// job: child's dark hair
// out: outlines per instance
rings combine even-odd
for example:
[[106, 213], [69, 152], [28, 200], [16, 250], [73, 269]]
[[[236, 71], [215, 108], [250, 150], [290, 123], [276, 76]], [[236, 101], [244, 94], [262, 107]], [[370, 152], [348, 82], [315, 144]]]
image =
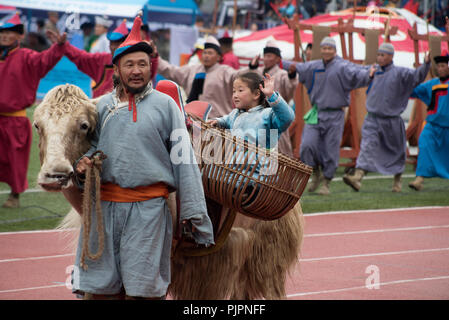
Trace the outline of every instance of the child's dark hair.
[[260, 95], [258, 103], [264, 107], [268, 107], [269, 106], [264, 93], [260, 90], [259, 86], [261, 83], [263, 87], [264, 85], [264, 80], [263, 76], [258, 73], [250, 71], [237, 75], [237, 79], [238, 79], [247, 84], [251, 91], [251, 92], [255, 92], [257, 89], [260, 93]]

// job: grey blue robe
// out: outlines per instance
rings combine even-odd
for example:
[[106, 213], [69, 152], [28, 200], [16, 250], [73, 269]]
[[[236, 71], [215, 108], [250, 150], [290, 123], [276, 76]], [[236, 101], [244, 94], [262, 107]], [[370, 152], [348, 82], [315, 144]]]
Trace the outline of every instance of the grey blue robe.
[[[92, 155], [95, 150], [102, 150], [108, 157], [103, 163], [101, 178], [102, 183], [110, 182], [125, 188], [150, 185], [160, 182], [167, 184], [170, 191], [176, 190], [180, 201], [181, 220], [189, 219], [197, 229], [193, 234], [197, 243], [208, 245], [214, 243], [212, 225], [207, 213], [200, 173], [194, 157], [192, 146], [186, 129], [184, 119], [175, 102], [171, 97], [155, 90], [149, 85], [144, 93], [136, 96], [137, 114], [137, 122], [133, 122], [132, 112], [128, 110], [128, 103], [118, 103], [115, 91], [101, 98], [97, 106], [99, 118], [91, 148], [86, 155]], [[103, 254], [99, 260], [93, 261], [86, 257], [87, 271], [79, 267], [80, 251], [82, 244], [82, 236], [80, 238], [73, 278], [73, 286], [74, 292], [80, 291], [98, 294], [117, 294], [123, 285], [128, 296], [157, 297], [165, 295], [170, 281], [170, 262], [172, 235], [172, 219], [164, 198], [159, 197], [145, 201], [124, 203], [101, 201], [104, 220], [105, 238], [105, 246]], [[89, 243], [92, 252], [96, 252], [97, 243], [96, 220], [93, 218]]]
[[[306, 164], [315, 168], [321, 165], [324, 177], [328, 179], [332, 179], [339, 164], [340, 147], [344, 126], [344, 112], [343, 108], [349, 106], [350, 102], [350, 91], [362, 87], [368, 86], [370, 80], [368, 67], [354, 64], [337, 56], [325, 65], [322, 59], [301, 63], [296, 63], [296, 69], [299, 75], [299, 81], [306, 86], [312, 106], [316, 105], [318, 110], [318, 124], [305, 124], [300, 149], [300, 159]], [[282, 60], [284, 69], [288, 69], [292, 62]]]
[[395, 66], [393, 63], [385, 67], [380, 67], [375, 73], [374, 78], [367, 90], [367, 95], [366, 106], [368, 113], [363, 123], [361, 135], [362, 135], [360, 151], [356, 163], [356, 168], [371, 172], [378, 172], [386, 175], [390, 174], [395, 175], [403, 172], [405, 168], [406, 158], [406, 134], [404, 122], [400, 114], [406, 109], [410, 95], [412, 94], [414, 88], [425, 79], [430, 67], [430, 63], [421, 65], [417, 70]]

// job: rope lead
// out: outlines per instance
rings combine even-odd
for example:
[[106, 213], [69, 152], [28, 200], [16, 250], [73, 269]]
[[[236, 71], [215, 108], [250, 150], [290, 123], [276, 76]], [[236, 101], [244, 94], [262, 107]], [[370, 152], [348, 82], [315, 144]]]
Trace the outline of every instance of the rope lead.
[[[93, 163], [92, 167], [87, 167], [85, 181], [82, 212], [83, 210], [83, 238], [81, 255], [80, 260], [80, 266], [86, 271], [88, 267], [85, 261], [86, 256], [92, 260], [96, 260], [101, 257], [104, 249], [104, 229], [103, 218], [101, 208], [101, 187], [100, 174], [103, 160], [108, 157], [101, 151], [96, 151], [91, 157]], [[89, 248], [89, 237], [91, 225], [92, 203], [95, 200], [95, 213], [97, 218], [98, 248], [95, 254], [92, 253]], [[94, 182], [94, 194], [92, 191], [92, 185]]]

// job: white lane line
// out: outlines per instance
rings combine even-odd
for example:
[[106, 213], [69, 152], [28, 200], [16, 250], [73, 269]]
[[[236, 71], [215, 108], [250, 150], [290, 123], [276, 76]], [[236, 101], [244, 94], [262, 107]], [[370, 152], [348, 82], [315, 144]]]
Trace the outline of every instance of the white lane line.
[[65, 284], [56, 284], [54, 285], [42, 286], [26, 288], [13, 289], [5, 290], [0, 290], [0, 294], [3, 293], [21, 292], [22, 291], [35, 290], [51, 288], [60, 287], [64, 287], [67, 285]]
[[352, 255], [338, 256], [329, 257], [309, 258], [304, 258], [306, 259], [301, 258], [300, 257], [299, 262], [306, 262], [319, 261], [330, 260], [347, 259], [363, 257], [382, 256], [393, 255], [406, 254], [410, 254], [430, 252], [448, 251], [449, 249], [449, 248], [437, 248], [433, 249], [409, 250], [404, 251], [386, 252], [372, 253]]
[[[442, 209], [447, 209], [449, 212], [449, 206], [425, 206], [421, 207], [411, 207], [401, 208], [379, 209], [356, 210], [340, 211], [323, 212], [311, 213], [304, 213], [305, 218], [310, 217], [326, 215], [349, 214], [353, 214], [376, 213], [388, 212], [413, 211], [423, 210]], [[442, 213], [439, 211], [430, 211], [425, 214], [438, 213]]]
[[51, 259], [67, 257], [73, 256], [76, 254], [72, 253], [69, 253], [65, 254], [48, 256], [28, 257], [20, 258], [16, 258], [0, 260], [0, 263], [12, 262], [23, 261], [38, 260]]
[[[365, 180], [389, 179], [393, 179], [393, 175], [374, 175], [372, 176], [365, 176], [364, 179]], [[26, 193], [47, 192], [41, 188], [30, 188], [25, 191], [25, 193]], [[401, 178], [414, 178], [417, 176], [413, 174], [405, 174], [401, 176], [403, 177]], [[0, 194], [9, 194], [11, 190], [0, 190]], [[333, 181], [343, 181], [341, 176], [333, 179]], [[312, 180], [309, 180], [309, 184], [310, 182]]]
[[305, 234], [304, 237], [313, 237], [332, 236], [345, 235], [358, 234], [373, 233], [407, 231], [426, 230], [444, 228], [449, 228], [449, 225], [437, 225], [435, 226], [427, 226], [417, 227], [401, 228], [379, 229], [366, 230], [352, 231], [341, 232], [325, 233]]
[[[28, 189], [24, 192], [27, 193], [31, 193], [42, 192], [46, 192], [45, 190], [38, 188], [31, 188], [33, 189]], [[9, 190], [0, 190], [0, 194], [10, 194], [11, 191]]]
[[74, 228], [69, 228], [67, 229], [59, 229], [39, 230], [24, 231], [6, 232], [0, 232], [0, 236], [9, 235], [18, 235], [25, 234], [48, 233], [60, 233], [77, 231], [80, 229]]
[[[298, 293], [296, 293], [287, 295], [288, 298], [302, 296], [313, 295], [342, 292], [354, 290], [365, 289], [375, 292], [378, 289], [370, 289], [366, 286], [360, 286], [356, 287], [344, 288], [338, 289], [308, 292]], [[387, 282], [383, 282], [379, 283], [380, 288], [382, 286], [398, 284], [409, 283], [414, 282], [423, 281], [442, 280], [449, 279], [449, 276], [440, 276], [438, 277], [419, 278], [413, 279], [409, 279], [399, 280]]]

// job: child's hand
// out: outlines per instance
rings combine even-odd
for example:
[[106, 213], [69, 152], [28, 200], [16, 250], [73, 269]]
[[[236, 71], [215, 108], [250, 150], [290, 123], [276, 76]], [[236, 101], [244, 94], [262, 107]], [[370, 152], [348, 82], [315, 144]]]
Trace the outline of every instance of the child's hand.
[[214, 119], [215, 120], [207, 120], [209, 121], [205, 122], [213, 127], [219, 126], [218, 125], [218, 120]]
[[265, 73], [264, 81], [264, 85], [263, 87], [261, 83], [259, 86], [259, 89], [264, 93], [267, 99], [271, 97], [271, 96], [274, 92], [274, 79], [267, 73]]

